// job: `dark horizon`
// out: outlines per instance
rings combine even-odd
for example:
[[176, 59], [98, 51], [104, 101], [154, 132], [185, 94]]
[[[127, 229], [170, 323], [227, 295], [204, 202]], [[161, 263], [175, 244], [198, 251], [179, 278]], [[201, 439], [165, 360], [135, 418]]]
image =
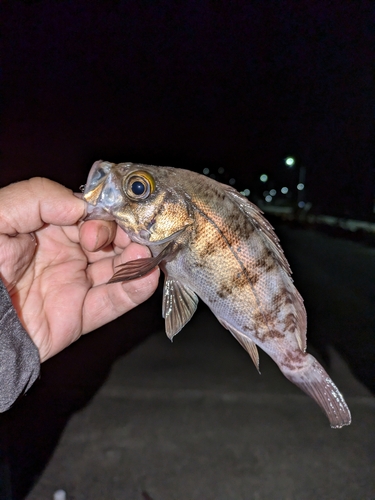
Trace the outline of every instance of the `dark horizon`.
[[92, 162], [100, 158], [112, 161], [131, 161], [175, 166], [200, 171], [205, 167], [216, 169], [223, 166], [237, 181], [235, 187], [253, 189], [262, 172], [272, 178], [282, 177], [284, 157], [292, 154], [306, 170], [306, 196], [318, 212], [368, 218], [372, 216], [374, 192], [374, 157], [373, 134], [374, 84], [373, 71], [374, 39], [371, 27], [375, 11], [373, 3], [309, 2], [281, 1], [271, 7], [255, 2], [216, 6], [208, 1], [178, 5], [173, 2], [146, 3], [133, 1], [89, 2], [85, 0], [62, 3], [42, 0], [9, 2], [2, 5], [3, 48], [2, 73], [1, 185], [36, 175], [45, 175], [76, 189], [84, 182]]

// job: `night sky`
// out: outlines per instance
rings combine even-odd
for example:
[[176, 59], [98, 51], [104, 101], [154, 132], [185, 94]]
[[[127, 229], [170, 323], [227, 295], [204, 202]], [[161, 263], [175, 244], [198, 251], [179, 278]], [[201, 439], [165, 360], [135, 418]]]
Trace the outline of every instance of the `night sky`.
[[131, 161], [187, 168], [201, 172], [205, 166], [215, 172], [220, 167], [237, 180], [235, 188], [257, 190], [261, 172], [280, 182], [287, 175], [283, 157], [294, 154], [299, 166], [306, 167], [306, 195], [316, 212], [362, 217], [371, 217], [374, 190], [374, 3], [370, 1], [239, 1], [227, 2], [197, 1], [19, 1], [1, 2], [2, 51], [1, 76], [2, 100], [0, 185], [41, 174], [77, 190], [84, 183], [92, 162], [100, 158], [111, 161]]

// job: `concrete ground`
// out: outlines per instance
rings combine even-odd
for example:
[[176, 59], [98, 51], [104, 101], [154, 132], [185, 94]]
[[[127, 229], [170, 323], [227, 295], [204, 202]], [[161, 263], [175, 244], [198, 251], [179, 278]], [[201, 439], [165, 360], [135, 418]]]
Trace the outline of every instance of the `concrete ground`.
[[88, 406], [70, 420], [50, 463], [26, 500], [52, 500], [55, 490], [64, 489], [71, 500], [248, 500], [375, 499], [375, 399], [351, 374], [337, 353], [333, 352], [330, 374], [345, 396], [352, 412], [352, 426], [333, 431], [318, 406], [283, 377], [274, 363], [265, 355], [261, 356], [261, 376], [257, 372], [249, 357], [230, 334], [221, 327], [211, 313], [204, 306], [171, 344], [162, 331], [149, 338], [129, 354], [116, 362], [108, 379]]
[[352, 411], [353, 421], [352, 426], [337, 430], [331, 429], [326, 418], [317, 405], [284, 378], [270, 359], [265, 356], [261, 358], [262, 376], [257, 373], [249, 357], [229, 334], [223, 330], [209, 311], [204, 309], [197, 316], [171, 344], [162, 332], [150, 338], [131, 353], [116, 363], [109, 378], [88, 406], [71, 419], [52, 459], [27, 500], [52, 500], [54, 490], [62, 488], [67, 492], [67, 498], [77, 500], [153, 500], [328, 499], [375, 499], [375, 400], [363, 386], [355, 380], [336, 353], [333, 357], [331, 375], [344, 394]]
[[[331, 361], [328, 371], [346, 398], [352, 412], [352, 426], [333, 431], [318, 406], [283, 377], [274, 363], [261, 352], [261, 376], [257, 372], [248, 355], [205, 307], [201, 306], [192, 320], [171, 343], [165, 336], [160, 318], [161, 298], [157, 293], [150, 301], [99, 331], [85, 337], [43, 365], [42, 376], [29, 393], [0, 418], [0, 488], [6, 500], [52, 500], [55, 491], [63, 489], [68, 500], [375, 500], [375, 400], [372, 393], [375, 377], [374, 307], [375, 287], [375, 249], [310, 231], [282, 227], [279, 232], [283, 246], [291, 263], [297, 285], [305, 299], [308, 312], [309, 351]], [[131, 350], [135, 343], [145, 338], [144, 342]], [[313, 345], [319, 349], [319, 355], [313, 351]]]

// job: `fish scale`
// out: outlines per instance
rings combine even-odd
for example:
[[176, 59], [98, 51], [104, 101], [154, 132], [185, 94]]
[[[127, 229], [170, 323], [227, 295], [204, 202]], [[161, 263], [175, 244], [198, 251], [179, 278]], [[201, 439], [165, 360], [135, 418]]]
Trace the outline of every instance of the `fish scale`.
[[277, 364], [284, 375], [316, 401], [326, 414], [333, 428], [351, 424], [351, 415], [343, 397], [329, 376], [315, 358], [306, 352], [306, 314], [302, 298], [292, 282], [290, 268], [273, 229], [257, 207], [232, 188], [207, 177], [187, 170], [130, 163], [115, 164], [98, 160], [93, 166], [89, 174], [83, 197], [89, 204], [88, 219], [99, 218], [116, 221], [132, 240], [150, 247], [152, 257], [129, 262], [120, 266], [109, 283], [132, 280], [147, 274], [159, 265], [165, 275], [162, 309], [168, 337], [172, 339], [191, 318], [197, 307], [198, 297], [207, 304], [220, 322], [246, 349], [259, 371], [258, 347], [265, 351]]

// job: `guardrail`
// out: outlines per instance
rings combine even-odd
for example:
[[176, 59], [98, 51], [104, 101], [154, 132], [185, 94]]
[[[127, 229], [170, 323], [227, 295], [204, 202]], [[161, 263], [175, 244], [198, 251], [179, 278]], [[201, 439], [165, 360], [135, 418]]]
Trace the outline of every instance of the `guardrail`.
[[311, 207], [311, 204], [306, 204], [306, 208], [296, 211], [293, 207], [287, 206], [280, 206], [262, 203], [263, 202], [257, 202], [259, 208], [266, 213], [281, 217], [287, 220], [294, 220], [314, 225], [315, 224], [321, 224], [336, 228], [340, 228], [351, 232], [362, 231], [368, 233], [375, 234], [375, 223], [373, 222], [341, 217], [326, 215], [319, 215], [309, 214], [308, 212]]

